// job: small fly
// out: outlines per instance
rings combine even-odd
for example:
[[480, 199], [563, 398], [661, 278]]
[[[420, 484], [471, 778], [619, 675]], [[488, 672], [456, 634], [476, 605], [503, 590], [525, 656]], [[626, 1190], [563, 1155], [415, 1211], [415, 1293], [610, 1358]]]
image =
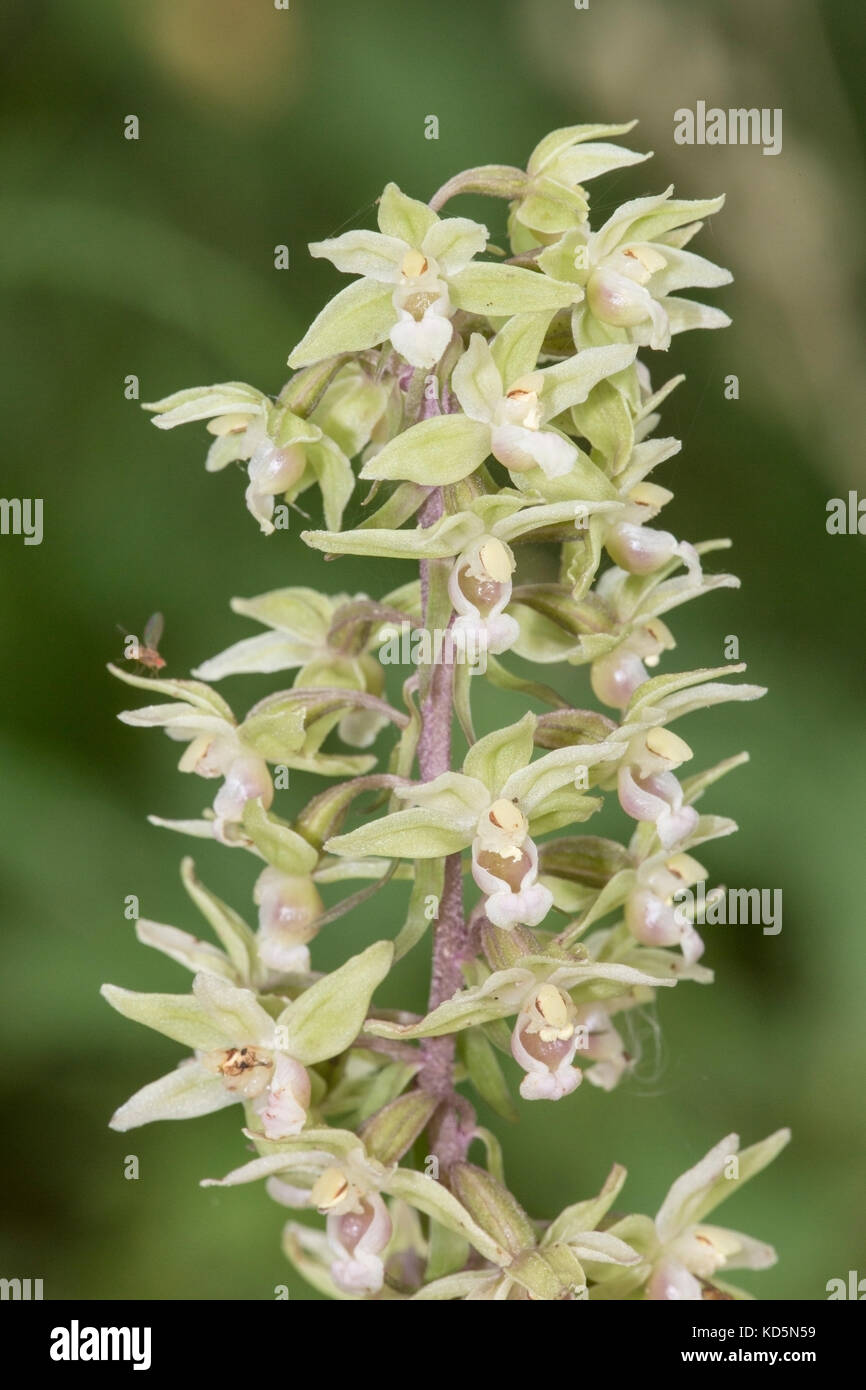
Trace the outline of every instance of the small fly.
[[126, 636], [124, 646], [124, 659], [138, 664], [144, 669], [155, 672], [163, 668], [166, 664], [165, 659], [158, 650], [164, 628], [164, 619], [162, 613], [156, 612], [147, 620], [141, 642], [134, 636]]

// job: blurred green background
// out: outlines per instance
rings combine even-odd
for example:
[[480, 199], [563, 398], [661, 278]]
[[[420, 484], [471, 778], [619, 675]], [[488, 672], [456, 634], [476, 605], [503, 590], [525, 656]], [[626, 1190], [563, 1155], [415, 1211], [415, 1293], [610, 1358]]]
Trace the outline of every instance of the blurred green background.
[[[592, 186], [595, 214], [674, 180], [683, 197], [729, 196], [698, 248], [735, 271], [735, 284], [718, 298], [735, 318], [728, 332], [679, 337], [655, 379], [685, 368], [689, 378], [665, 407], [665, 430], [684, 439], [684, 452], [658, 473], [677, 493], [669, 524], [689, 539], [730, 534], [743, 590], [712, 595], [674, 618], [682, 668], [722, 661], [724, 637], [736, 634], [751, 677], [771, 687], [764, 702], [705, 713], [684, 728], [702, 766], [747, 746], [753, 761], [711, 792], [705, 808], [736, 817], [742, 832], [706, 854], [716, 881], [784, 890], [784, 927], [776, 938], [749, 927], [707, 929], [715, 987], [683, 986], [660, 1002], [658, 1044], [647, 1030], [638, 1075], [609, 1097], [587, 1086], [561, 1106], [525, 1106], [513, 1129], [499, 1122], [513, 1187], [535, 1216], [596, 1191], [613, 1159], [629, 1166], [628, 1209], [654, 1211], [671, 1180], [732, 1128], [749, 1143], [785, 1123], [795, 1131], [790, 1150], [724, 1210], [724, 1222], [776, 1243], [778, 1266], [740, 1281], [764, 1297], [823, 1299], [826, 1280], [865, 1268], [863, 1199], [863, 619], [864, 539], [825, 534], [826, 500], [865, 485], [859, 304], [862, 268], [862, 5], [831, 0], [605, 0], [579, 12], [566, 0], [485, 0], [423, 7], [390, 0], [293, 0], [286, 12], [263, 0], [7, 0], [2, 8], [2, 84], [3, 496], [45, 498], [44, 544], [0, 537], [4, 647], [3, 774], [3, 1276], [43, 1277], [46, 1298], [269, 1298], [280, 1282], [309, 1297], [278, 1251], [283, 1214], [258, 1187], [223, 1193], [196, 1186], [244, 1160], [236, 1111], [116, 1136], [105, 1127], [115, 1105], [178, 1060], [177, 1046], [119, 1019], [98, 999], [99, 982], [183, 990], [185, 972], [136, 943], [122, 900], [135, 892], [146, 916], [197, 930], [176, 866], [189, 844], [147, 825], [144, 814], [195, 815], [208, 798], [200, 782], [175, 775], [176, 748], [113, 718], [127, 701], [104, 670], [128, 631], [162, 608], [169, 673], [181, 673], [251, 630], [227, 601], [293, 582], [381, 592], [409, 575], [397, 565], [325, 564], [290, 534], [264, 539], [243, 509], [239, 475], [205, 476], [202, 429], [158, 435], [123, 386], [132, 373], [149, 400], [182, 386], [235, 378], [278, 392], [288, 351], [341, 277], [305, 254], [306, 241], [373, 221], [373, 202], [388, 178], [425, 199], [450, 173], [477, 162], [522, 163], [542, 133], [562, 124], [641, 118], [631, 143], [657, 151], [655, 161]], [[674, 145], [673, 111], [696, 103], [784, 108], [784, 152]], [[313, 961], [326, 968], [400, 921], [405, 891], [396, 887], [320, 937]], [[193, 845], [204, 880], [243, 909], [254, 876], [249, 859]], [[397, 970], [385, 1002], [422, 1004], [427, 961], [423, 945]], [[485, 701], [484, 726], [520, 715], [519, 699]], [[469, 200], [456, 210], [482, 216], [501, 237], [502, 205]], [[587, 700], [586, 673], [568, 670], [557, 679], [578, 704]], [[278, 805], [288, 815], [314, 788], [299, 775]], [[275, 245], [290, 246], [291, 270], [274, 270]], [[125, 1155], [140, 1157], [140, 1180], [123, 1179]], [[726, 374], [739, 375], [740, 400], [723, 399]], [[139, 141], [123, 139], [126, 115], [139, 116]], [[423, 138], [427, 115], [439, 116], [439, 140]], [[251, 699], [276, 686], [250, 682]]]

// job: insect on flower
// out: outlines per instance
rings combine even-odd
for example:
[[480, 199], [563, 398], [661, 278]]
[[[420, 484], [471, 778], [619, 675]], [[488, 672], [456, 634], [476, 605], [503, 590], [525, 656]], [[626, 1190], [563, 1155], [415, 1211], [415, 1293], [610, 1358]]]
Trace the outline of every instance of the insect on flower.
[[124, 660], [136, 663], [145, 670], [160, 671], [166, 664], [165, 659], [158, 651], [164, 628], [164, 619], [162, 613], [156, 612], [147, 620], [141, 641], [133, 635], [125, 635], [124, 646]]

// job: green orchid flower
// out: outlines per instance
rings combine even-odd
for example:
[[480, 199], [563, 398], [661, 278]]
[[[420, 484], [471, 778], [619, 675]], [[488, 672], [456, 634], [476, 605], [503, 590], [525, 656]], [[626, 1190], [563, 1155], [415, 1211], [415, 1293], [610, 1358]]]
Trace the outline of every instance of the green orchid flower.
[[732, 282], [730, 273], [683, 247], [700, 230], [702, 219], [721, 209], [723, 198], [690, 201], [674, 199], [672, 185], [663, 194], [633, 200], [620, 206], [596, 233], [583, 226], [566, 232], [561, 239], [538, 255], [538, 265], [559, 282], [571, 280], [586, 292], [572, 312], [572, 334], [578, 349], [607, 342], [630, 342], [664, 351], [674, 335], [692, 328], [721, 328], [731, 321], [723, 311], [677, 296], [676, 291], [686, 288], [714, 288]]
[[554, 279], [518, 266], [475, 262], [474, 258], [488, 245], [487, 227], [464, 218], [439, 218], [429, 206], [405, 195], [393, 182], [387, 186], [379, 202], [378, 231], [356, 230], [309, 246], [312, 256], [331, 260], [340, 271], [361, 277], [341, 292], [324, 308], [289, 356], [289, 365], [297, 369], [340, 353], [361, 351], [389, 342], [412, 367], [429, 369], [437, 364], [453, 337], [452, 317], [456, 309], [488, 316], [505, 316], [526, 311], [550, 311], [575, 302], [583, 293], [575, 284], [557, 284]]
[[475, 472], [491, 454], [515, 475], [537, 468], [545, 478], [557, 478], [571, 472], [578, 457], [578, 448], [549, 422], [586, 398], [599, 381], [623, 370], [633, 362], [636, 349], [625, 343], [590, 349], [554, 366], [534, 370], [545, 328], [545, 316], [523, 314], [511, 318], [489, 345], [482, 335], [473, 333], [469, 346], [452, 373], [452, 388], [464, 412], [424, 419], [388, 443], [364, 464], [361, 478], [410, 480], [431, 485], [453, 484]]
[[234, 461], [246, 462], [249, 478], [245, 502], [264, 534], [273, 534], [275, 499], [281, 495], [290, 503], [314, 483], [320, 487], [328, 525], [338, 529], [343, 511], [355, 485], [349, 459], [313, 420], [302, 418], [249, 385], [231, 382], [208, 387], [183, 390], [142, 407], [155, 413], [154, 424], [164, 431], [186, 423], [207, 420], [209, 432], [214, 436], [205, 464], [208, 472], [220, 471]]
[[472, 873], [485, 895], [485, 910], [490, 921], [506, 930], [521, 922], [534, 927], [544, 919], [553, 901], [550, 892], [538, 883], [538, 850], [531, 834], [589, 817], [598, 803], [575, 790], [576, 770], [620, 759], [625, 747], [617, 738], [556, 749], [531, 762], [537, 718], [529, 712], [516, 724], [478, 740], [467, 753], [461, 773], [447, 772], [427, 783], [395, 788], [395, 794], [410, 806], [331, 839], [324, 846], [332, 855], [357, 857], [376, 854], [399, 858], [423, 859], [456, 853], [472, 846]]
[[641, 1253], [640, 1263], [628, 1272], [594, 1268], [597, 1284], [591, 1296], [600, 1299], [640, 1298], [652, 1301], [679, 1300], [699, 1301], [708, 1295], [747, 1299], [751, 1296], [716, 1276], [736, 1268], [763, 1269], [776, 1263], [774, 1248], [736, 1231], [705, 1224], [705, 1219], [718, 1205], [769, 1164], [789, 1142], [790, 1130], [782, 1129], [740, 1153], [737, 1134], [726, 1135], [701, 1161], [674, 1182], [654, 1220], [641, 1216], [627, 1217], [608, 1227], [611, 1234], [630, 1243]]

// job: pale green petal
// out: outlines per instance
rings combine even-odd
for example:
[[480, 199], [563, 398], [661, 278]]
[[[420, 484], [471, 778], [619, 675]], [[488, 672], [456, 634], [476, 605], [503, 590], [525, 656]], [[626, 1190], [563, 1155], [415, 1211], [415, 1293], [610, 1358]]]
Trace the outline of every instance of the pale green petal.
[[139, 1022], [191, 1048], [207, 1051], [226, 1047], [228, 1041], [222, 1025], [206, 1010], [198, 999], [188, 994], [175, 995], [164, 993], [142, 993], [128, 990], [106, 983], [99, 991], [109, 1004], [126, 1018]]
[[399, 1167], [387, 1180], [386, 1190], [392, 1195], [400, 1198], [448, 1228], [462, 1235], [487, 1259], [499, 1264], [507, 1264], [509, 1254], [476, 1223], [458, 1200], [438, 1181], [419, 1172]]
[[673, 297], [667, 297], [662, 301], [663, 307], [668, 316], [671, 334], [675, 334], [693, 329], [717, 329], [729, 326], [732, 320], [725, 312], [713, 306], [703, 305], [694, 301]]
[[527, 165], [528, 172], [533, 175], [540, 172], [572, 146], [581, 143], [618, 136], [630, 132], [637, 123], [636, 119], [622, 124], [582, 124], [558, 129], [546, 135], [534, 148]]
[[471, 837], [474, 833], [479, 818], [490, 804], [490, 795], [483, 779], [479, 780], [477, 773], [467, 770], [467, 776], [450, 770], [430, 781], [396, 789], [396, 795], [414, 804], [442, 815], [452, 821], [454, 825]]
[[383, 855], [396, 858], [437, 858], [465, 848], [470, 840], [447, 816], [418, 807], [396, 812], [366, 824], [326, 842], [325, 849], [330, 853], [351, 857], [364, 857], [372, 855]]
[[287, 363], [294, 368], [303, 367], [341, 353], [359, 351], [376, 346], [387, 338], [396, 319], [391, 289], [374, 281], [362, 279], [347, 286], [323, 308], [304, 337], [291, 352]]
[[506, 390], [518, 379], [534, 371], [551, 319], [551, 310], [538, 313], [523, 313], [512, 316], [496, 335], [490, 346], [492, 356]]
[[426, 1301], [464, 1299], [470, 1294], [477, 1293], [490, 1283], [493, 1277], [488, 1269], [478, 1271], [468, 1271], [445, 1276], [421, 1287], [417, 1292], [411, 1295], [412, 1301]]
[[486, 1023], [517, 1013], [523, 996], [531, 988], [534, 978], [530, 970], [522, 966], [495, 972], [482, 985], [461, 990], [438, 1006], [416, 1024], [400, 1024], [385, 1020], [372, 1018], [367, 1020], [366, 1031], [374, 1035], [394, 1039], [407, 1039], [442, 1036]]
[[483, 532], [483, 527], [478, 518], [469, 512], [444, 516], [431, 527], [400, 529], [358, 529], [341, 532], [321, 531], [307, 531], [302, 533], [302, 539], [312, 548], [334, 554], [355, 554], [378, 558], [401, 559], [426, 559], [447, 558], [458, 554]]
[[194, 1118], [217, 1111], [237, 1102], [238, 1097], [227, 1090], [220, 1077], [210, 1073], [193, 1058], [181, 1063], [174, 1071], [142, 1088], [115, 1112], [109, 1125], [114, 1130], [124, 1132], [147, 1123], [162, 1120]]
[[221, 653], [194, 668], [194, 674], [204, 680], [217, 681], [231, 675], [254, 673], [272, 673], [301, 666], [309, 660], [310, 652], [307, 645], [279, 632], [273, 631], [239, 641]]
[[[687, 1217], [687, 1222], [700, 1222], [724, 1200], [752, 1177], [758, 1174], [784, 1149], [791, 1137], [791, 1129], [783, 1128], [739, 1153], [736, 1175], [727, 1176], [723, 1168], [709, 1182], [699, 1183], [695, 1187], [693, 1201], [688, 1202], [688, 1212], [680, 1212]], [[712, 1154], [728, 1142], [723, 1141]]]
[[556, 281], [540, 273], [517, 266], [488, 263], [474, 263], [450, 279], [451, 298], [456, 307], [468, 312], [494, 317], [556, 309], [574, 303], [583, 293], [577, 285]]
[[379, 201], [378, 221], [381, 232], [387, 236], [404, 241], [408, 247], [420, 249], [425, 236], [438, 221], [437, 215], [426, 204], [403, 193], [395, 183], [390, 182], [386, 187]]
[[284, 822], [264, 809], [260, 800], [251, 800], [245, 804], [243, 820], [244, 829], [267, 862], [286, 874], [300, 876], [311, 875], [316, 868], [319, 856], [311, 844]]
[[666, 263], [665, 268], [657, 271], [653, 274], [648, 285], [650, 292], [657, 298], [669, 295], [678, 290], [689, 287], [714, 288], [731, 283], [733, 277], [729, 271], [696, 254], [660, 243], [649, 243], [651, 249], [663, 257]]
[[576, 745], [551, 751], [528, 766], [512, 774], [502, 788], [501, 795], [507, 799], [518, 799], [525, 814], [530, 815], [541, 807], [545, 799], [560, 788], [574, 782], [576, 770], [580, 767], [620, 758], [624, 751], [625, 743], [608, 740], [595, 744]]
[[210, 971], [232, 980], [236, 980], [236, 974], [223, 952], [213, 945], [200, 940], [189, 933], [169, 925], [155, 922], [141, 917], [136, 923], [136, 937], [144, 944], [153, 947], [193, 972]]
[[329, 259], [341, 272], [365, 277], [387, 283], [397, 283], [400, 278], [400, 268], [407, 250], [405, 242], [399, 239], [364, 229], [355, 229], [334, 238], [309, 244], [309, 250], [312, 257]]
[[392, 440], [365, 464], [359, 476], [364, 479], [406, 479], [431, 486], [445, 485], [459, 481], [475, 471], [488, 457], [490, 450], [490, 431], [488, 426], [461, 414], [436, 417], [420, 422]]
[[467, 777], [477, 779], [486, 787], [490, 798], [498, 797], [511, 776], [530, 762], [534, 747], [533, 739], [537, 723], [536, 716], [529, 711], [519, 722], [485, 736], [477, 741], [468, 751], [464, 764], [464, 771]]
[[271, 591], [250, 599], [235, 598], [230, 602], [233, 611], [281, 631], [294, 638], [301, 644], [306, 644], [309, 655], [325, 644], [337, 599], [307, 587], [290, 587]]
[[139, 676], [109, 663], [107, 668], [111, 674], [130, 686], [152, 692], [182, 701], [204, 712], [213, 714], [230, 723], [235, 722], [231, 709], [219, 694], [203, 683], [197, 681], [175, 680]]
[[202, 884], [196, 876], [193, 860], [187, 856], [181, 863], [181, 875], [185, 889], [216, 935], [239, 977], [247, 982], [252, 978], [257, 958], [256, 938], [252, 931], [239, 915]]
[[651, 157], [651, 153], [637, 152], [605, 142], [581, 144], [556, 156], [546, 170], [549, 175], [567, 184], [580, 184], [609, 172], [643, 162]]
[[263, 393], [244, 383], [230, 382], [208, 387], [184, 389], [153, 403], [143, 404], [142, 408], [157, 414], [153, 422], [159, 429], [170, 429], [182, 424], [215, 417], [226, 414], [258, 414], [271, 403]]
[[503, 382], [487, 342], [481, 334], [473, 333], [469, 345], [454, 370], [452, 377], [453, 388], [465, 413], [470, 419], [487, 423], [491, 422], [495, 411], [505, 393]]
[[201, 973], [193, 980], [193, 991], [197, 1001], [205, 1011], [224, 1040], [223, 1045], [242, 1046], [250, 1044], [271, 1047], [274, 1041], [274, 1024], [272, 1018], [261, 1006], [252, 990], [238, 987], [212, 975]]
[[355, 477], [349, 460], [338, 446], [325, 435], [319, 442], [308, 447], [307, 458], [322, 493], [325, 522], [328, 529], [336, 529], [340, 527], [344, 511], [354, 491]]
[[[649, 225], [651, 216], [666, 206], [673, 190], [671, 184], [664, 193], [633, 199], [619, 206], [595, 234], [592, 240], [594, 253], [593, 260], [596, 261], [610, 255], [620, 243], [626, 240], [628, 233], [637, 224]], [[647, 239], [649, 234], [645, 232], [642, 239]]]
[[485, 249], [488, 238], [488, 231], [486, 227], [469, 219], [461, 217], [444, 219], [434, 223], [426, 234], [420, 248], [425, 255], [434, 257], [446, 278], [465, 268], [474, 257]]
[[647, 242], [666, 238], [670, 233], [696, 222], [700, 222], [721, 209], [725, 201], [724, 195], [716, 198], [701, 200], [682, 200], [667, 198], [654, 209], [649, 208], [636, 219], [632, 220], [629, 230], [629, 240]]
[[323, 977], [303, 993], [282, 1012], [277, 1021], [281, 1049], [305, 1065], [311, 1065], [337, 1055], [351, 1045], [362, 1028], [374, 991], [388, 973], [393, 959], [393, 943], [381, 940]]
[[627, 1170], [616, 1163], [611, 1170], [600, 1193], [595, 1197], [572, 1205], [564, 1209], [551, 1224], [545, 1233], [543, 1244], [570, 1240], [579, 1234], [595, 1229], [614, 1203], [626, 1180]]
[[603, 346], [585, 349], [566, 361], [542, 370], [544, 383], [541, 394], [546, 419], [552, 419], [571, 407], [584, 401], [595, 386], [604, 379], [612, 376], [629, 366], [636, 356], [637, 348], [632, 344], [611, 344]]

